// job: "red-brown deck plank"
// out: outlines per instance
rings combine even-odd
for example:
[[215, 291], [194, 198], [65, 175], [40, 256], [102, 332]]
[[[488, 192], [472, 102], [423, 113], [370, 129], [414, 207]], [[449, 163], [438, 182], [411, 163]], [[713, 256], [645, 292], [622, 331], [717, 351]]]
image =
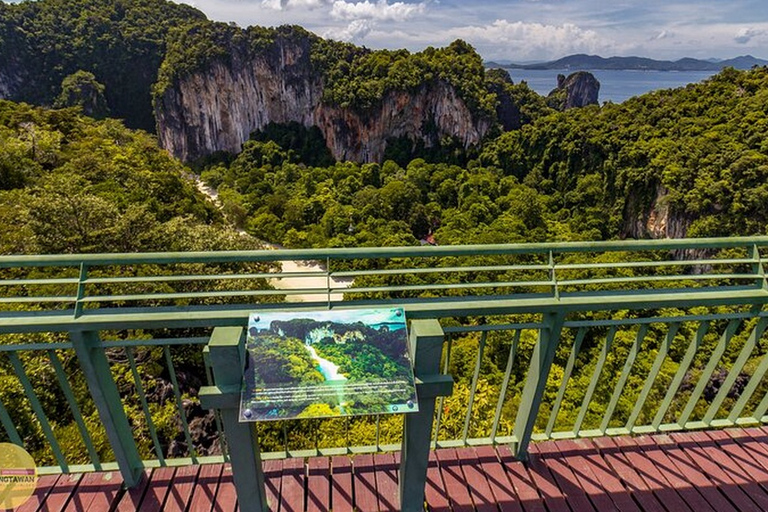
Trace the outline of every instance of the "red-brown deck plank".
[[644, 453], [630, 436], [620, 436], [610, 439], [618, 448], [629, 464], [629, 468], [634, 469], [648, 487], [665, 507], [676, 512], [693, 512], [673, 486], [667, 481], [664, 475]]
[[378, 512], [378, 504], [375, 475], [375, 468], [372, 454], [356, 455], [353, 460], [354, 474], [354, 490], [355, 508], [361, 512]]
[[223, 467], [215, 502], [213, 507], [212, 512], [236, 512], [237, 496], [233, 478], [232, 469], [230, 464], [225, 464]]
[[223, 464], [210, 464], [201, 466], [193, 493], [192, 499], [189, 505], [188, 512], [210, 512], [216, 499], [217, 490], [223, 468]]
[[553, 443], [572, 470], [590, 500], [597, 509], [602, 512], [614, 511], [631, 512], [641, 512], [619, 480], [604, 466], [604, 462], [595, 449], [594, 445], [583, 439], [577, 440], [566, 440]]
[[378, 493], [379, 509], [382, 512], [395, 512], [400, 510], [399, 501], [398, 479], [399, 463], [399, 454], [387, 453], [374, 455], [374, 460], [376, 484]]
[[[661, 448], [657, 445], [652, 436], [640, 436], [634, 439], [634, 440], [644, 453], [661, 472], [669, 483], [680, 495], [691, 508], [697, 512], [714, 512], [714, 510], [694, 486], [689, 482]], [[695, 472], [695, 467], [690, 469]]]
[[563, 496], [567, 499], [567, 504], [573, 509], [583, 512], [594, 512], [594, 508], [588, 498], [586, 493], [579, 483], [570, 467], [566, 463], [555, 446], [553, 441], [531, 444], [529, 450], [530, 454], [537, 454], [540, 458], [540, 463], [548, 468], [552, 475]]
[[605, 463], [607, 470], [621, 480], [627, 491], [640, 506], [644, 512], [666, 512], [651, 488], [628, 460], [611, 438], [605, 437], [597, 437], [590, 442], [599, 450], [601, 460]]
[[156, 468], [152, 473], [145, 495], [141, 503], [141, 512], [157, 512], [161, 511], [166, 497], [171, 486], [175, 469], [170, 467]]
[[[729, 483], [727, 476], [713, 468], [708, 468], [717, 471], [716, 473], [709, 473], [692, 460], [691, 456], [697, 453], [690, 453], [678, 446], [674, 439], [667, 434], [653, 436], [652, 438], [683, 476], [698, 492], [706, 501], [712, 511], [729, 512], [736, 512], [736, 508], [729, 502], [719, 488]], [[697, 510], [706, 510], [702, 505], [698, 505]], [[699, 458], [698, 461], [704, 463], [704, 459]], [[693, 449], [693, 445], [688, 446]]]
[[331, 503], [334, 512], [352, 512], [353, 508], [353, 482], [351, 461], [349, 457], [345, 456], [341, 456], [332, 458], [332, 482]]
[[308, 460], [307, 504], [307, 511], [312, 512], [327, 512], [330, 508], [330, 459], [327, 457], [313, 457]]
[[282, 479], [282, 489], [280, 499], [280, 512], [299, 512], [304, 510], [305, 467], [303, 458], [292, 458], [283, 460]]
[[491, 446], [483, 446], [476, 448], [475, 452], [478, 460], [478, 465], [485, 475], [494, 500], [501, 510], [505, 512], [523, 512], [520, 500], [515, 493], [513, 486], [509, 480], [499, 459], [495, 449]]
[[46, 499], [51, 490], [53, 489], [57, 481], [61, 475], [45, 475], [39, 477], [36, 488], [29, 500], [14, 509], [14, 512], [35, 512], [39, 509]]
[[462, 473], [458, 456], [454, 448], [436, 450], [436, 454], [450, 504], [451, 508], [454, 512], [473, 512], [473, 503], [467, 487], [467, 483]]
[[608, 493], [611, 499], [619, 510], [623, 512], [642, 512], [640, 506], [634, 501], [627, 488], [622, 482], [619, 475], [614, 474], [610, 467], [601, 455], [595, 444], [587, 439], [579, 439], [572, 441], [582, 449], [588, 469], [602, 488]]
[[[529, 472], [523, 463], [515, 459], [508, 446], [502, 446], [497, 449], [501, 463], [506, 470], [509, 479], [520, 501], [520, 503], [525, 512], [547, 512], [544, 502], [542, 498], [547, 489], [539, 489], [533, 477], [533, 471]], [[541, 495], [538, 493], [542, 491]]]
[[60, 512], [70, 500], [73, 494], [75, 494], [83, 475], [79, 474], [71, 474], [69, 475], [61, 475], [42, 506], [41, 511], [50, 512]]
[[152, 472], [152, 469], [145, 469], [142, 473], [139, 483], [135, 486], [127, 490], [122, 496], [114, 512], [133, 512], [139, 509], [140, 506], [145, 493], [148, 487]]
[[736, 483], [758, 506], [762, 510], [768, 510], [768, 473], [751, 457], [749, 453], [725, 431], [713, 431], [702, 434], [715, 443], [711, 448], [714, 453], [726, 455], [723, 462], [731, 472]]
[[[764, 494], [756, 483], [748, 478], [727, 454], [718, 446], [716, 442], [701, 432], [693, 432], [687, 435], [681, 434], [670, 435], [692, 460], [694, 464], [714, 482], [720, 490], [740, 512], [761, 512], [767, 509], [758, 505], [745, 491], [745, 486], [754, 487], [753, 491]], [[768, 495], [764, 495], [765, 499], [764, 503], [768, 506]]]
[[[645, 436], [566, 440], [531, 444], [528, 462], [515, 461], [508, 447], [441, 449], [431, 453], [425, 497], [430, 512], [578, 512], [594, 510], [601, 512], [758, 512], [768, 509], [768, 428], [742, 429], [706, 431]], [[36, 493], [18, 512], [99, 512], [104, 511], [237, 512], [237, 501], [230, 465], [208, 465], [146, 470], [138, 486], [122, 492], [120, 472], [107, 472], [41, 477]], [[326, 511], [351, 512], [353, 507], [361, 512], [398, 510], [399, 453], [311, 458], [306, 468], [302, 458], [264, 463], [268, 500], [272, 512]]]
[[[89, 506], [85, 509], [73, 509], [77, 512], [84, 510], [87, 512], [100, 512], [109, 510], [112, 504], [120, 493], [122, 487], [123, 481], [122, 477], [119, 471], [114, 471], [110, 472], [105, 472], [93, 473], [84, 477], [78, 489], [77, 495], [81, 493], [85, 485], [91, 497]], [[91, 475], [94, 475], [89, 479], [86, 478]]]
[[192, 497], [200, 467], [191, 465], [177, 468], [174, 477], [172, 486], [170, 489], [163, 508], [163, 512], [184, 512]]
[[762, 488], [768, 490], [768, 451], [765, 447], [768, 440], [768, 436], [762, 436], [762, 431], [759, 429], [730, 429], [725, 431], [741, 451], [737, 452], [732, 448], [728, 447], [729, 452], [735, 454], [734, 457], [738, 463], [746, 467], [751, 477], [760, 484]]
[[263, 470], [265, 479], [266, 495], [269, 508], [272, 512], [276, 512], [279, 510], [281, 490], [282, 472], [282, 461], [278, 460], [268, 460], [263, 462]]
[[450, 512], [450, 504], [445, 486], [440, 471], [437, 458], [434, 451], [430, 451], [427, 472], [427, 480], [425, 488], [425, 498], [430, 512]]
[[475, 506], [476, 512], [497, 512], [497, 508], [494, 496], [487, 479], [480, 465], [477, 455], [473, 447], [456, 449], [456, 453], [458, 457], [463, 475], [470, 492], [471, 498]]

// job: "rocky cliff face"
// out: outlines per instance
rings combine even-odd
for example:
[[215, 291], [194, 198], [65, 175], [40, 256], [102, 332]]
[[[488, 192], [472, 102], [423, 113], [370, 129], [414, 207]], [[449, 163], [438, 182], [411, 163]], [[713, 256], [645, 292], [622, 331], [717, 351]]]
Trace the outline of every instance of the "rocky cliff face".
[[405, 137], [422, 141], [429, 147], [447, 136], [460, 140], [466, 147], [478, 143], [490, 127], [490, 121], [474, 118], [464, 102], [450, 85], [439, 81], [430, 82], [413, 91], [394, 91], [387, 93], [378, 105], [363, 112], [322, 103], [323, 82], [310, 61], [309, 41], [282, 40], [278, 38], [267, 51], [250, 56], [244, 51], [233, 48], [228, 59], [221, 59], [201, 71], [178, 79], [155, 100], [157, 131], [161, 145], [182, 160], [189, 161], [219, 151], [238, 152], [251, 133], [262, 128], [271, 122], [279, 123], [298, 122], [308, 127], [315, 125], [319, 127], [335, 159], [368, 162], [381, 160], [389, 138]]
[[[664, 186], [658, 185], [653, 197], [642, 199], [636, 196], [631, 196], [626, 199], [625, 214], [626, 223], [623, 236], [636, 239], [651, 238], [655, 239], [668, 238], [684, 238], [691, 221], [671, 212], [667, 199], [668, 190]], [[650, 199], [650, 204], [646, 203]]]
[[554, 108], [561, 110], [582, 107], [589, 105], [598, 104], [598, 99], [600, 84], [598, 80], [589, 72], [580, 71], [572, 74], [567, 77], [563, 75], [558, 75], [558, 81], [557, 88], [552, 91], [548, 97], [548, 103]]

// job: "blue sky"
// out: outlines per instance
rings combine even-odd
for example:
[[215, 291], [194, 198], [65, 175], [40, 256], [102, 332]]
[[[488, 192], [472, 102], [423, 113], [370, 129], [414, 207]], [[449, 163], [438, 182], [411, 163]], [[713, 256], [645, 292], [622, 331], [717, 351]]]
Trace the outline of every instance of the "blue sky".
[[233, 21], [242, 26], [263, 25], [298, 24], [320, 35], [373, 48], [406, 48], [416, 51], [428, 46], [444, 46], [458, 37], [468, 41], [487, 59], [505, 59], [515, 61], [549, 60], [575, 53], [624, 56], [635, 55], [663, 59], [675, 59], [684, 57], [725, 58], [748, 54], [768, 59], [768, 5], [765, 0], [672, 0], [616, 1], [596, 0], [486, 0], [482, 1], [428, 0], [196, 0], [189, 2], [215, 21]]

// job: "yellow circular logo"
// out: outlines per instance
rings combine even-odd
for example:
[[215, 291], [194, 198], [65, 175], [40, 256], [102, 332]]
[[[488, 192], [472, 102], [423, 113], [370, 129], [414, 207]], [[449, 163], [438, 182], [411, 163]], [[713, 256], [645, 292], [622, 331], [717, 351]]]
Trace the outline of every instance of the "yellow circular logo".
[[38, 477], [35, 462], [28, 452], [15, 444], [7, 443], [0, 443], [0, 510], [11, 510], [25, 503], [32, 495], [36, 488]]

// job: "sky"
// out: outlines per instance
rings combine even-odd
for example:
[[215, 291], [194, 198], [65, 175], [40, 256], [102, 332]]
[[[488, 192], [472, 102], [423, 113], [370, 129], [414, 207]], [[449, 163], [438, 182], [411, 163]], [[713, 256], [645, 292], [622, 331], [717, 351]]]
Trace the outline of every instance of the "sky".
[[605, 57], [630, 55], [671, 60], [687, 57], [702, 58], [728, 58], [748, 54], [768, 59], [768, 3], [764, 0], [645, 0], [641, 1], [599, 0], [351, 0], [189, 0], [190, 4], [203, 11], [212, 20], [236, 23], [240, 26], [298, 24], [319, 35], [372, 48], [406, 48], [415, 52], [429, 46], [444, 46], [459, 38], [471, 43], [485, 59], [521, 62], [552, 60], [575, 53], [597, 54]]

